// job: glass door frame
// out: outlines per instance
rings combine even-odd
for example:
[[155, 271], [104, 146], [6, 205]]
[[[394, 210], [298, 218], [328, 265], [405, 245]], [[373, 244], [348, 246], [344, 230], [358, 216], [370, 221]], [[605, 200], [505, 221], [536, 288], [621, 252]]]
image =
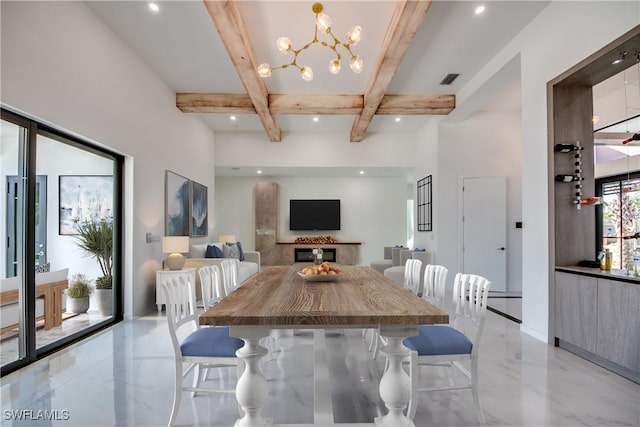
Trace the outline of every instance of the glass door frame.
[[[26, 177], [24, 210], [22, 214], [23, 228], [22, 232], [23, 244], [18, 259], [22, 258], [23, 262], [19, 267], [23, 278], [23, 301], [22, 308], [24, 324], [19, 326], [24, 333], [25, 354], [23, 358], [6, 364], [0, 368], [0, 377], [8, 374], [67, 346], [123, 320], [124, 302], [122, 257], [124, 252], [123, 229], [123, 184], [122, 184], [124, 157], [94, 144], [1, 107], [0, 112], [1, 119], [27, 129], [27, 136], [17, 175]], [[114, 297], [112, 318], [88, 327], [80, 331], [62, 338], [50, 344], [36, 348], [35, 307], [36, 294], [35, 279], [35, 269], [26, 267], [35, 265], [35, 216], [36, 202], [37, 140], [38, 134], [57, 141], [112, 160], [114, 165], [113, 172], [114, 197], [113, 202], [113, 291]]]

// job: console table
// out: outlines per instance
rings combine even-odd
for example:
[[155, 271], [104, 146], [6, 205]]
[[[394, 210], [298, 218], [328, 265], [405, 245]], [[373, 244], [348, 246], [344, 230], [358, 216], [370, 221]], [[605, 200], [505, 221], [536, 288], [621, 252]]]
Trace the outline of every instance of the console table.
[[195, 296], [196, 294], [195, 286], [196, 282], [196, 268], [187, 268], [180, 270], [160, 270], [156, 271], [156, 303], [158, 312], [162, 312], [162, 305], [167, 303], [161, 284], [175, 277], [183, 277], [187, 279], [191, 287], [191, 290]]

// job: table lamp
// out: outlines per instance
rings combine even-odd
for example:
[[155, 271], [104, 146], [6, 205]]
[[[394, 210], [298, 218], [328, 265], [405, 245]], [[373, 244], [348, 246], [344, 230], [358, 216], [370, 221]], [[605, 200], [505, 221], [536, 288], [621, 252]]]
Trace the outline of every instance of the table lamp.
[[222, 243], [235, 243], [236, 241], [236, 236], [234, 235], [220, 235], [219, 237], [219, 241]]
[[171, 270], [180, 270], [184, 267], [185, 259], [181, 253], [185, 253], [189, 251], [189, 236], [164, 236], [162, 243], [162, 252], [169, 254], [166, 260], [167, 267]]

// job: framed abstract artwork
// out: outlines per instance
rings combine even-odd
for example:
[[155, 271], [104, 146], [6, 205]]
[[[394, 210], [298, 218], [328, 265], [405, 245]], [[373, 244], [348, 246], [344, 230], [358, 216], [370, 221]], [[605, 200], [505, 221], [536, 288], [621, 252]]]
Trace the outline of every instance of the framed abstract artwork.
[[59, 235], [78, 235], [77, 224], [90, 221], [95, 222], [106, 221], [113, 222], [113, 176], [109, 175], [59, 175]]
[[417, 182], [417, 231], [432, 231], [433, 227], [432, 218], [432, 175], [430, 175], [418, 181]]
[[190, 218], [190, 180], [166, 169], [165, 176], [165, 236], [189, 236], [190, 226], [189, 228]]
[[193, 181], [191, 181], [190, 213], [191, 222], [190, 235], [196, 237], [208, 235], [208, 205], [207, 194], [208, 190], [206, 186]]

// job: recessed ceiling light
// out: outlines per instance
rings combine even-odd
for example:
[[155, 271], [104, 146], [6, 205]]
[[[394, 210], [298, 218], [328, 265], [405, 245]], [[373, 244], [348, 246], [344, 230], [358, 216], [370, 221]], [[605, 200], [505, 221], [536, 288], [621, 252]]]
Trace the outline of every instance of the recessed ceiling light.
[[485, 10], [487, 8], [483, 5], [480, 5], [475, 8], [475, 14], [478, 15], [482, 14]]
[[231, 115], [230, 118], [231, 121], [234, 121], [238, 118], [234, 115]]
[[257, 174], [262, 174], [262, 170], [257, 170]]
[[318, 120], [320, 119], [316, 116], [317, 117], [313, 117], [313, 121], [316, 122], [320, 121]]
[[393, 120], [395, 120], [395, 122], [400, 122], [401, 121], [401, 117], [397, 117]]
[[365, 171], [364, 170], [360, 170], [359, 173], [360, 175], [364, 175], [365, 173]]
[[152, 2], [148, 4], [149, 7], [152, 11], [157, 12], [159, 11], [159, 6], [155, 3]]

